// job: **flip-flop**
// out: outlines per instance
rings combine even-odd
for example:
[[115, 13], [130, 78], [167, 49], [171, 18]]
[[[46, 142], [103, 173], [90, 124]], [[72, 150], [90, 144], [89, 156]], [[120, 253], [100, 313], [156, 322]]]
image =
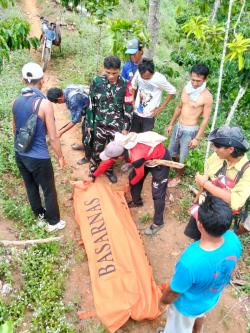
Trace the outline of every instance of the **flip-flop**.
[[174, 188], [180, 183], [180, 179], [176, 178], [171, 179], [168, 183], [168, 188]]
[[84, 149], [82, 144], [79, 144], [75, 143], [71, 145], [71, 148], [74, 150], [79, 150], [83, 151]]

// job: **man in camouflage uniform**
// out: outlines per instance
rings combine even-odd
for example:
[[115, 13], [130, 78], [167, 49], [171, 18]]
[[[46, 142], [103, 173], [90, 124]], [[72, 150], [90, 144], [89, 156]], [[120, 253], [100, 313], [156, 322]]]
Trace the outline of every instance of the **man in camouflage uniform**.
[[[126, 135], [130, 129], [132, 116], [132, 106], [133, 98], [128, 86], [128, 82], [120, 76], [120, 70], [121, 64], [120, 59], [114, 56], [109, 56], [104, 59], [104, 75], [98, 75], [93, 81], [90, 87], [90, 95], [91, 105], [87, 112], [87, 117], [88, 131], [93, 131], [93, 146], [92, 155], [90, 161], [90, 176], [95, 171], [101, 161], [99, 155], [110, 141], [114, 139], [115, 132], [120, 132]], [[117, 178], [111, 167], [106, 173], [107, 176], [112, 183], [117, 182]]]

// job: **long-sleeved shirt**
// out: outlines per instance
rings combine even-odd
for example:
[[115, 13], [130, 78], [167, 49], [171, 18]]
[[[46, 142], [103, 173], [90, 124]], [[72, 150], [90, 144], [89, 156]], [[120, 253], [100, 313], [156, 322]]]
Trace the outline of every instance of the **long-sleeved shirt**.
[[80, 122], [82, 118], [85, 114], [86, 109], [89, 107], [89, 97], [85, 94], [80, 93], [72, 94], [71, 98], [70, 96], [72, 92], [72, 91], [77, 89], [77, 84], [75, 88], [74, 88], [70, 86], [66, 87], [63, 92], [64, 92], [65, 102], [67, 107], [70, 112], [71, 116], [71, 122], [75, 124]]
[[[144, 162], [148, 160], [157, 159], [163, 159], [166, 152], [166, 149], [162, 143], [159, 144], [153, 148], [150, 146], [141, 143], [137, 143], [136, 146], [128, 150], [128, 162], [132, 163], [134, 167], [134, 175], [130, 180], [130, 184], [133, 185], [137, 184], [144, 176]], [[116, 161], [115, 159], [110, 159], [106, 161], [102, 161], [98, 167], [93, 174], [94, 177], [98, 177], [110, 168]]]

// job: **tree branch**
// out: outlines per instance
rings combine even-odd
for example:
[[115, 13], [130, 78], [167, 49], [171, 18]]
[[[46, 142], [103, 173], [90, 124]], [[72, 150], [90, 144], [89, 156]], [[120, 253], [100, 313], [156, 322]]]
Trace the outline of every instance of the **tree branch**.
[[24, 246], [29, 245], [40, 244], [47, 243], [55, 241], [59, 241], [63, 239], [63, 236], [58, 236], [60, 237], [53, 237], [42, 239], [27, 240], [15, 241], [4, 240], [0, 240], [0, 245], [7, 246]]

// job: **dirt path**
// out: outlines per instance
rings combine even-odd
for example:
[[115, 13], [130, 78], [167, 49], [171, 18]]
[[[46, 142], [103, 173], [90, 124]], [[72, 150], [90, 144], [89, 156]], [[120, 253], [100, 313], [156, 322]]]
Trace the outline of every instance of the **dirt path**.
[[[153, 268], [156, 280], [160, 283], [164, 282], [171, 277], [175, 262], [180, 254], [187, 245], [189, 241], [183, 234], [184, 224], [174, 219], [172, 214], [176, 204], [167, 202], [167, 208], [165, 212], [165, 219], [166, 227], [157, 235], [151, 238], [147, 238], [142, 235], [144, 241], [146, 253]], [[72, 151], [71, 144], [75, 142], [80, 142], [81, 134], [80, 127], [75, 127], [64, 134], [61, 140], [63, 152], [68, 167], [63, 171], [55, 170], [59, 202], [63, 219], [67, 221], [68, 225], [64, 233], [67, 238], [75, 240], [79, 240], [80, 236], [78, 228], [74, 220], [72, 208], [70, 180], [78, 179], [82, 179], [87, 171], [87, 166], [81, 167], [77, 166], [76, 161], [83, 156], [80, 152]], [[242, 333], [246, 332], [246, 322], [243, 309], [240, 304], [236, 306], [230, 314], [230, 316], [226, 316], [224, 321], [221, 320], [238, 299], [233, 297], [231, 288], [228, 288], [222, 297], [217, 307], [207, 317], [204, 332], [217, 333]], [[84, 262], [72, 264], [72, 269], [66, 283], [65, 301], [79, 304], [82, 310], [92, 310], [94, 307], [91, 291], [91, 284], [86, 259]], [[145, 204], [143, 209], [132, 210], [132, 215], [140, 231], [146, 227], [138, 221], [147, 212], [152, 216], [153, 210], [153, 205], [151, 195], [151, 180], [148, 178], [144, 186], [143, 197]], [[152, 322], [147, 321], [139, 322], [129, 321], [120, 331], [135, 333], [139, 332], [148, 333], [155, 332], [156, 327], [160, 324], [164, 324], [165, 320], [164, 315], [160, 318]], [[40, 28], [38, 14], [38, 10], [35, 0], [23, 0], [23, 10], [29, 19], [32, 29], [30, 34], [40, 36]], [[54, 105], [57, 128], [62, 127], [68, 120], [68, 114], [66, 108], [60, 105]], [[56, 67], [52, 71], [53, 65], [53, 55], [52, 60], [46, 73], [44, 89], [45, 90], [52, 86], [56, 86], [57, 82]], [[126, 176], [119, 176], [120, 182], [115, 188], [123, 189], [126, 180]], [[40, 53], [36, 52], [33, 55], [35, 61], [40, 62]], [[174, 201], [178, 200], [179, 191], [173, 190]]]

